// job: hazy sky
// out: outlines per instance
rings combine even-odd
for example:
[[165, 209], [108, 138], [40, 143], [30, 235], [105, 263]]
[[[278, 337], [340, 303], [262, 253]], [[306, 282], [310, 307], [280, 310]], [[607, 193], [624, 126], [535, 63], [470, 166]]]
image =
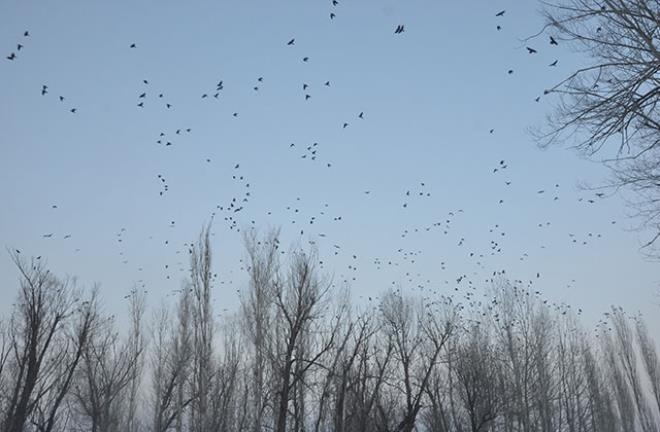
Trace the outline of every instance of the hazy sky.
[[[109, 311], [121, 311], [124, 296], [134, 285], [145, 286], [152, 305], [181, 284], [188, 263], [186, 242], [195, 239], [203, 225], [213, 219], [214, 266], [220, 277], [214, 291], [216, 308], [234, 308], [247, 279], [239, 260], [245, 256], [240, 235], [251, 227], [281, 227], [284, 245], [317, 243], [325, 270], [338, 285], [348, 280], [355, 296], [375, 295], [395, 283], [410, 291], [463, 292], [471, 283], [481, 288], [492, 271], [505, 269], [510, 278], [528, 280], [550, 300], [570, 302], [593, 320], [612, 303], [643, 312], [655, 327], [659, 324], [657, 263], [646, 261], [638, 249], [645, 234], [633, 231], [622, 196], [600, 199], [577, 185], [602, 182], [608, 173], [598, 164], [581, 159], [567, 149], [538, 150], [528, 130], [542, 124], [554, 101], [536, 97], [581, 62], [565, 45], [549, 46], [547, 34], [527, 43], [539, 52], [530, 56], [521, 40], [541, 28], [536, 2], [506, 1], [440, 2], [433, 0], [342, 0], [334, 8], [330, 1], [44, 1], [0, 0], [0, 244], [25, 255], [43, 256], [56, 274], [77, 276], [84, 286], [99, 282]], [[4, 249], [0, 257], [0, 291], [7, 306], [16, 294], [18, 274]], [[244, 210], [223, 212], [232, 200]], [[406, 26], [404, 34], [393, 34], [400, 23]], [[224, 87], [213, 97], [220, 79]]]

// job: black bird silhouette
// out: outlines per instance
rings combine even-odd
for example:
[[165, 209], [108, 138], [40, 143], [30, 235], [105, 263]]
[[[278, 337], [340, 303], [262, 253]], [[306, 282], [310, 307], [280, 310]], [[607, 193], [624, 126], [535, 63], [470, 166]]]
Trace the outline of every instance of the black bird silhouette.
[[136, 105], [139, 107], [143, 107], [144, 106], [144, 102], [141, 102]]
[[72, 108], [71, 110], [70, 108], [70, 112], [75, 114], [77, 110], [76, 108]]
[[362, 112], [360, 112], [358, 116], [361, 120], [362, 119], [364, 118], [364, 113]]
[[343, 122], [343, 128], [346, 128], [349, 124], [345, 122], [344, 124]]
[[302, 59], [303, 62], [307, 62], [309, 59], [309, 57], [305, 57]]
[[144, 98], [146, 97], [146, 93], [143, 93], [139, 95], [139, 98]]
[[555, 40], [553, 36], [549, 36], [550, 41], [550, 45], [558, 45], [557, 41]]
[[330, 18], [331, 20], [335, 18], [336, 15], [334, 13], [330, 13]]
[[18, 45], [17, 43], [17, 51], [20, 51], [23, 47], [23, 45], [19, 43]]
[[326, 81], [324, 85], [329, 87], [330, 85], [330, 81]]
[[292, 38], [292, 39], [288, 41], [287, 45], [294, 45], [295, 43], [295, 38]]
[[65, 98], [63, 96], [59, 96], [59, 100], [62, 102], [63, 102]]
[[513, 74], [514, 71], [511, 69], [510, 69], [506, 72], [509, 74]]
[[496, 15], [496, 17], [500, 17], [504, 15], [506, 11], [507, 10], [501, 10], [500, 12], [496, 13], [495, 17]]
[[26, 30], [23, 35], [25, 37], [29, 37], [30, 35], [29, 36], [29, 32], [30, 31]]
[[136, 44], [134, 43], [133, 42], [130, 46], [130, 48], [136, 48]]
[[496, 28], [499, 32], [502, 28], [500, 25], [497, 25]]
[[5, 57], [9, 60], [13, 61], [16, 57], [15, 53], [13, 51], [9, 56]]
[[338, 1], [337, 0], [333, 0], [332, 2], [333, 6], [337, 6], [338, 5]]
[[529, 54], [533, 54], [537, 53], [537, 49], [536, 51], [535, 49], [530, 47], [526, 47], [527, 50]]
[[44, 95], [48, 93], [47, 88], [49, 87], [46, 85], [42, 85], [41, 95], [43, 96]]
[[396, 34], [400, 34], [404, 32], [405, 30], [405, 26], [403, 25], [398, 25], [395, 30], [394, 33]]
[[553, 67], [557, 65], [558, 61], [559, 60], [556, 60], [554, 61], [550, 64], [548, 65], [551, 67]]
[[143, 83], [148, 85], [148, 80], [144, 79], [143, 78]]

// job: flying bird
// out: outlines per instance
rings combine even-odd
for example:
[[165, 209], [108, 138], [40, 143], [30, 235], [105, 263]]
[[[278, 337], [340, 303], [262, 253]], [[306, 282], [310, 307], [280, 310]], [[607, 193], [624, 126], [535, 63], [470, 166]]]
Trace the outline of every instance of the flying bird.
[[496, 15], [496, 17], [500, 17], [504, 15], [506, 11], [507, 10], [501, 10], [500, 12], [496, 13], [495, 17]]
[[533, 48], [529, 47], [526, 47], [527, 50], [529, 54], [533, 54], [537, 53], [537, 50]]
[[20, 51], [23, 47], [23, 45], [19, 43], [18, 45], [17, 43], [17, 51]]
[[558, 45], [557, 41], [555, 40], [553, 36], [549, 36], [550, 41], [550, 45]]
[[290, 46], [295, 44], [295, 38], [293, 38], [287, 42], [287, 46], [288, 45]]
[[403, 25], [398, 25], [395, 30], [394, 33], [396, 34], [400, 34], [404, 32], [405, 30], [405, 26]]
[[26, 30], [23, 35], [25, 37], [29, 37], [30, 35], [28, 30]]
[[13, 51], [9, 56], [5, 57], [9, 60], [13, 61], [16, 57], [15, 53]]
[[136, 48], [136, 44], [134, 43], [133, 42], [130, 46], [130, 48]]
[[548, 65], [551, 67], [557, 66], [558, 60], [553, 61], [551, 64]]

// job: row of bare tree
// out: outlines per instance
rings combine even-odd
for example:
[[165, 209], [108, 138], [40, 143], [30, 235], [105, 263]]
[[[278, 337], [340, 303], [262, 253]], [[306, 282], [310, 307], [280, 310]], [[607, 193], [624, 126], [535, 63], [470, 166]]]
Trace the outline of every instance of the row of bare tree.
[[0, 430], [8, 432], [37, 431], [152, 432], [269, 431], [281, 432], [426, 431], [571, 431], [658, 431], [660, 427], [660, 366], [655, 345], [642, 321], [614, 307], [595, 333], [582, 331], [570, 307], [553, 307], [529, 289], [499, 278], [480, 301], [462, 304], [448, 297], [411, 297], [396, 289], [384, 293], [375, 306], [352, 306], [348, 290], [338, 290], [318, 273], [316, 253], [297, 250], [282, 255], [277, 234], [246, 236], [249, 283], [238, 313], [216, 324], [212, 307], [212, 258], [207, 229], [191, 252], [191, 273], [174, 307], [162, 306], [146, 320], [144, 295], [130, 295], [129, 326], [121, 326], [103, 311], [97, 289], [83, 290], [52, 275], [38, 260], [27, 261], [16, 254], [12, 255], [21, 276], [19, 294], [11, 314], [0, 325]]

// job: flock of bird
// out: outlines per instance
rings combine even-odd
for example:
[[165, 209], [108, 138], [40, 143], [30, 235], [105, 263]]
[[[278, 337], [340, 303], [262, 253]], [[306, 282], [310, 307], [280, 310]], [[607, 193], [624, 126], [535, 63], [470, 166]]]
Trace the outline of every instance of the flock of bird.
[[[391, 268], [400, 277], [390, 282], [393, 288], [398, 290], [402, 281], [423, 292], [427, 299], [449, 293], [467, 305], [486, 305], [495, 300], [485, 293], [483, 299], [477, 294], [481, 284], [503, 273], [498, 271], [483, 280], [476, 279], [480, 272], [450, 274], [449, 259], [440, 260], [437, 269], [446, 276], [442, 284], [425, 277], [418, 264], [425, 252], [414, 247], [396, 247], [391, 251], [383, 251], [379, 256], [363, 257], [356, 252], [347, 250], [340, 242], [334, 242], [330, 248], [331, 256], [343, 258], [346, 267], [339, 269], [328, 268], [336, 271], [335, 284], [357, 284], [361, 269], [369, 266], [373, 272]], [[245, 220], [240, 216], [254, 199], [252, 184], [242, 170], [240, 161], [235, 161], [230, 175], [225, 180], [233, 185], [235, 193], [224, 201], [214, 202], [210, 216], [215, 231], [222, 226], [233, 232], [255, 228], [260, 225], [281, 223], [270, 210], [266, 213], [263, 221]], [[283, 203], [279, 213], [285, 216], [301, 238], [310, 238], [309, 243], [315, 244], [321, 240], [330, 241], [322, 228], [332, 224], [341, 224], [345, 219], [328, 201], [315, 210], [313, 204], [305, 204], [299, 196], [293, 202]], [[472, 233], [474, 238], [484, 235], [489, 239], [487, 244], [480, 245], [466, 234], [458, 234], [455, 246], [461, 251], [456, 255], [474, 264], [483, 273], [488, 271], [487, 257], [509, 253], [506, 242], [507, 231], [499, 224], [493, 224], [483, 233]], [[400, 238], [404, 245], [414, 245], [415, 236], [430, 235], [436, 232], [446, 237], [455, 234], [456, 221], [465, 216], [465, 209], [453, 209], [443, 217], [430, 216], [427, 225], [402, 227]], [[426, 181], [411, 182], [403, 191], [398, 205], [406, 211], [417, 211], [417, 207], [435, 199], [434, 190]], [[173, 111], [175, 105], [168, 99], [164, 90], [153, 89], [149, 79], [141, 79], [141, 87], [136, 93], [135, 107], [142, 110], [154, 105]], [[333, 163], [326, 155], [324, 144], [315, 141], [310, 143], [288, 143], [289, 150], [298, 158], [310, 163], [315, 162], [324, 168], [333, 168]], [[154, 132], [155, 143], [165, 149], [183, 144], [194, 133], [191, 126], [177, 126]], [[192, 243], [185, 242], [174, 251], [179, 257], [176, 263], [163, 264], [164, 278], [174, 278], [174, 272], [185, 273], [187, 262], [185, 255], [191, 251]], [[508, 162], [503, 159], [492, 163], [492, 175], [507, 188], [512, 184]], [[567, 239], [570, 244], [585, 246], [603, 237], [599, 232], [567, 233]], [[222, 78], [213, 86], [209, 86], [199, 97], [204, 103], [223, 100], [222, 95], [226, 85]], [[540, 296], [541, 292], [533, 288], [534, 280], [541, 277], [541, 272], [534, 272], [535, 276], [528, 281], [514, 280], [514, 286], [526, 295]], [[163, 171], [153, 175], [158, 186], [153, 192], [163, 199], [167, 199], [170, 186]], [[122, 264], [129, 264], [126, 242], [127, 230], [122, 226], [116, 234], [116, 241], [120, 245], [119, 256]], [[559, 183], [539, 190], [534, 195], [554, 201], [561, 200]], [[339, 125], [339, 130], [348, 129], [353, 119], [357, 122], [368, 121], [366, 111], [357, 111]], [[233, 271], [221, 272], [223, 278], [214, 273], [214, 279], [221, 285], [235, 284]], [[11, 62], [19, 62], [26, 44], [24, 40], [5, 58]], [[300, 83], [303, 101], [313, 101], [312, 86], [309, 81]], [[45, 240], [72, 239], [72, 233], [59, 235], [49, 232], [41, 235]], [[251, 90], [258, 93], [267, 83], [267, 77], [257, 76]], [[593, 196], [579, 198], [585, 204], [594, 204], [606, 196], [597, 193]], [[503, 29], [501, 21], [507, 12], [503, 10], [495, 14], [497, 32]], [[339, 1], [333, 0], [329, 19], [336, 20]], [[404, 24], [397, 24], [393, 32], [398, 38], [407, 30]], [[52, 88], [47, 84], [41, 84], [41, 96], [48, 97]], [[328, 89], [332, 87], [331, 80], [319, 79], [319, 87]], [[296, 38], [290, 38], [282, 44], [293, 50], [296, 45]], [[550, 221], [537, 222], [537, 229], [549, 229], [552, 225]], [[361, 191], [367, 200], [374, 196], [376, 188]], [[528, 55], [538, 55], [539, 49], [526, 45]], [[520, 253], [520, 261], [528, 260], [531, 250]], [[301, 64], [311, 62], [310, 55], [299, 56]], [[560, 45], [554, 36], [549, 36], [549, 46]], [[138, 43], [132, 43], [127, 47], [131, 50], [140, 50]], [[176, 220], [169, 220], [166, 227], [177, 228]], [[328, 260], [320, 259], [321, 269], [327, 268]], [[47, 203], [51, 210], [58, 211], [58, 204]], [[567, 306], [555, 303], [556, 309], [565, 311]], [[142, 287], [147, 287], [148, 281], [139, 278]], [[505, 205], [505, 198], [498, 198], [497, 204]], [[28, 30], [23, 33], [23, 39], [31, 38]], [[68, 111], [75, 114], [77, 107], [68, 107]], [[169, 239], [162, 239], [162, 245], [169, 246]], [[232, 117], [239, 117], [239, 111], [232, 111]], [[205, 163], [212, 163], [212, 157], [205, 157]], [[68, 99], [59, 95], [59, 101], [64, 103]], [[558, 59], [548, 65], [557, 67]], [[379, 297], [366, 296], [371, 302]], [[143, 266], [137, 266], [136, 271], [143, 271]], [[489, 133], [494, 134], [496, 129], [490, 128]], [[509, 69], [507, 74], [513, 74], [515, 70]], [[247, 265], [241, 260], [242, 270]]]

